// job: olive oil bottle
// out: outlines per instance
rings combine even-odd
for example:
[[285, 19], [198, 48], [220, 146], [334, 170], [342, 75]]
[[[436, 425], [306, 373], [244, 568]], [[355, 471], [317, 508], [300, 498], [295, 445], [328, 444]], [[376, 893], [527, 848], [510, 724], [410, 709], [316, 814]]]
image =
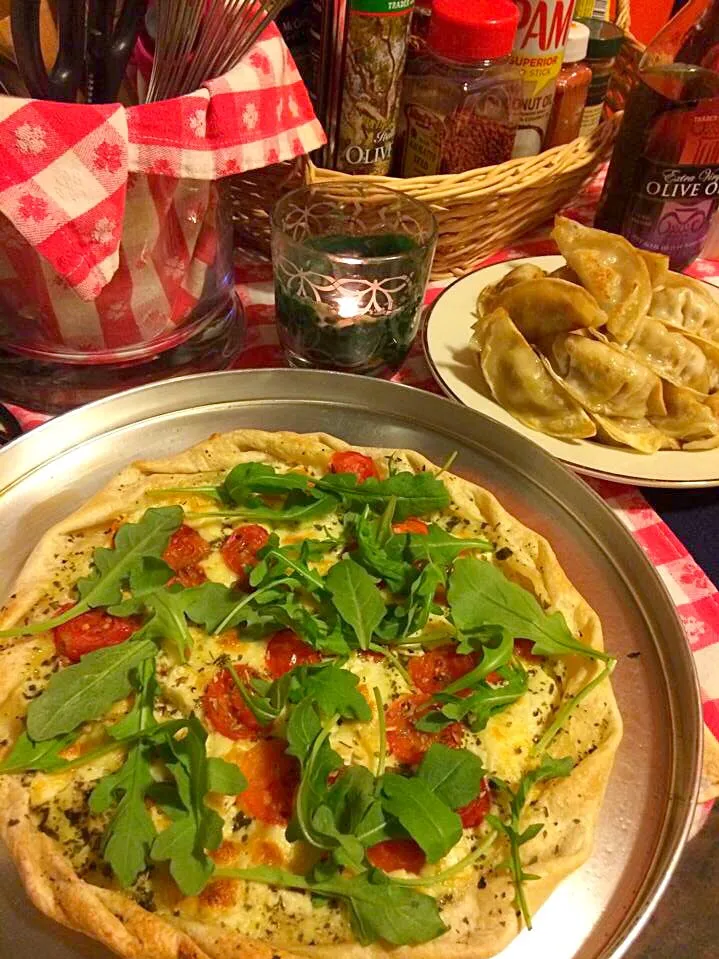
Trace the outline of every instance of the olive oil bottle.
[[[706, 66], [683, 61], [695, 55], [703, 64], [711, 42], [697, 43], [696, 17], [688, 18], [682, 29], [684, 10], [659, 33], [640, 62], [639, 80], [629, 96], [595, 221], [596, 227], [623, 235], [636, 246], [669, 255], [672, 269], [681, 270], [700, 253], [719, 201], [719, 74]], [[686, 8], [691, 14], [697, 5], [695, 1]]]

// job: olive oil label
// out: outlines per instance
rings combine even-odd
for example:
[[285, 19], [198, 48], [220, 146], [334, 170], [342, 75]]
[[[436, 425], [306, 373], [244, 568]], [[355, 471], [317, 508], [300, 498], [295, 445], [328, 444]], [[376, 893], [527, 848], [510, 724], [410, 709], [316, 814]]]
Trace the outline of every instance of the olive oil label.
[[[645, 153], [642, 166], [643, 174], [638, 182], [633, 201], [627, 206], [621, 233], [631, 242], [644, 248], [663, 252], [670, 256], [672, 264], [693, 259], [700, 252], [719, 201], [719, 118], [711, 108], [698, 109], [687, 121], [684, 127], [686, 134], [679, 161], [674, 163], [662, 162]], [[656, 136], [663, 128], [659, 125], [654, 131]]]
[[346, 173], [365, 174], [385, 174], [389, 172], [403, 77], [413, 0], [351, 0], [346, 46], [342, 101], [341, 105], [335, 168]]
[[444, 123], [443, 116], [416, 104], [408, 104], [404, 111], [406, 125], [404, 137], [401, 175], [405, 177], [421, 176], [435, 174], [440, 168], [442, 158]]
[[522, 78], [522, 88], [519, 123], [513, 151], [513, 156], [530, 156], [540, 152], [553, 104], [556, 80], [562, 65], [564, 50], [573, 14], [575, 0], [515, 0], [520, 12], [520, 17], [511, 61], [520, 67]]

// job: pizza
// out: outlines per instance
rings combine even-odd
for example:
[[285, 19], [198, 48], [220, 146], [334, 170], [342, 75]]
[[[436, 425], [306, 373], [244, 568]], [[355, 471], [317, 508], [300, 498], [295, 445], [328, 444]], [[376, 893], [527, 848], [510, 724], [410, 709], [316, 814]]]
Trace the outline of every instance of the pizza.
[[169, 959], [397, 956], [487, 958], [508, 945], [561, 880], [585, 861], [622, 729], [609, 678], [617, 660], [604, 649], [599, 619], [567, 579], [547, 541], [511, 517], [490, 493], [411, 451], [351, 447], [331, 436], [241, 430], [211, 438], [178, 456], [130, 465], [96, 496], [45, 535], [28, 560], [0, 617], [0, 830], [31, 898], [43, 913], [102, 942], [123, 957]]

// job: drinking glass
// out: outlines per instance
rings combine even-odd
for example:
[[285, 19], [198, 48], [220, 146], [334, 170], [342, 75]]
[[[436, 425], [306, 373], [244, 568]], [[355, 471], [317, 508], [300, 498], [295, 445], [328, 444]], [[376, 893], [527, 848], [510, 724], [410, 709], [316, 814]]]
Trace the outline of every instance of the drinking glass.
[[277, 321], [280, 341], [290, 365], [374, 375], [401, 364], [419, 329], [423, 300], [437, 240], [437, 223], [428, 206], [395, 191], [374, 185], [341, 183], [304, 187], [290, 192], [277, 203], [272, 217], [272, 245]]

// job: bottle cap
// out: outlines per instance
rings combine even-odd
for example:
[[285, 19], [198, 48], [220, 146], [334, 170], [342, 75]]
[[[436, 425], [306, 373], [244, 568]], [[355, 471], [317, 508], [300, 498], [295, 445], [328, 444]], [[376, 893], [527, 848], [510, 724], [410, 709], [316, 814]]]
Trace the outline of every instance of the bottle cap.
[[607, 59], [615, 57], [619, 51], [625, 36], [623, 31], [614, 24], [599, 18], [580, 18], [576, 19], [589, 28], [590, 34], [587, 55], [589, 59]]
[[510, 0], [434, 0], [427, 43], [431, 51], [442, 57], [459, 62], [470, 62], [495, 59], [506, 56], [511, 52], [519, 19], [519, 8]]
[[584, 59], [587, 53], [590, 36], [589, 28], [584, 24], [573, 20], [569, 29], [565, 48], [563, 62], [576, 62]]

